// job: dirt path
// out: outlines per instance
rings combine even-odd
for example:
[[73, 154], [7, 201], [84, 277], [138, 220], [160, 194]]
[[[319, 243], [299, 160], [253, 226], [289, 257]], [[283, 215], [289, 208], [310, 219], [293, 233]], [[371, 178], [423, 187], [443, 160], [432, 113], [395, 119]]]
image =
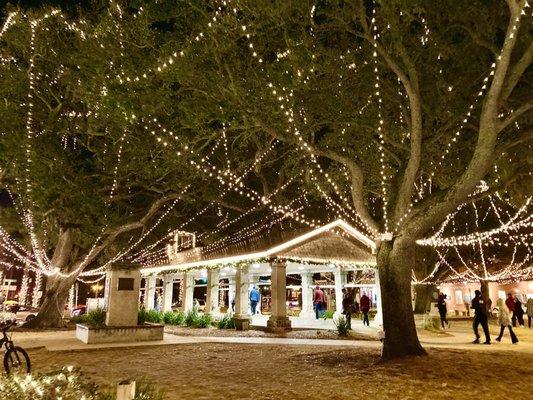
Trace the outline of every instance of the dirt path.
[[76, 365], [97, 383], [106, 388], [122, 379], [146, 377], [165, 389], [167, 399], [293, 399], [417, 399], [496, 399], [525, 398], [533, 392], [533, 355], [503, 352], [486, 353], [455, 350], [432, 349], [427, 357], [382, 364], [378, 362], [379, 350], [374, 349], [316, 346], [282, 346], [204, 343], [193, 344], [67, 352], [49, 352], [43, 349], [29, 351], [35, 370], [48, 370], [54, 365]]

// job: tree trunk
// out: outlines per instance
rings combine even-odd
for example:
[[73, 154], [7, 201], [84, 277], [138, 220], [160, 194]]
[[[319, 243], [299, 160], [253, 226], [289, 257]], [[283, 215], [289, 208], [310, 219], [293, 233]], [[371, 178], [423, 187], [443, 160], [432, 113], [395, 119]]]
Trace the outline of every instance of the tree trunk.
[[42, 298], [42, 302], [37, 315], [34, 319], [24, 325], [25, 327], [34, 328], [56, 328], [63, 327], [63, 313], [68, 299], [69, 291], [76, 279], [77, 273], [72, 276], [67, 278], [59, 277], [61, 276], [48, 277], [45, 290]]
[[436, 301], [433, 295], [438, 291], [436, 285], [432, 284], [429, 285], [421, 284], [415, 286], [415, 299], [414, 314], [424, 314], [430, 310], [430, 305], [432, 301]]
[[419, 356], [427, 354], [420, 344], [416, 330], [411, 300], [411, 264], [414, 259], [416, 246], [414, 240], [398, 239], [392, 242], [382, 242], [378, 249], [377, 264], [379, 270], [382, 301], [383, 319], [385, 335], [383, 346], [382, 359], [387, 360], [407, 356]]

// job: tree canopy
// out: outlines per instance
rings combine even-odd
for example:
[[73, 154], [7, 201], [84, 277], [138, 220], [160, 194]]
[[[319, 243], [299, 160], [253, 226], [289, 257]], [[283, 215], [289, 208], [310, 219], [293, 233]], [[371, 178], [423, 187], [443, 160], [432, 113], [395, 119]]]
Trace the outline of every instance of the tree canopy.
[[[34, 266], [75, 272], [79, 266], [94, 268], [121, 258], [152, 260], [159, 252], [151, 250], [172, 230], [181, 227], [197, 231], [207, 251], [242, 242], [273, 229], [318, 225], [337, 217], [350, 221], [380, 244], [377, 260], [386, 297], [395, 292], [407, 293], [412, 266], [406, 263], [419, 241], [435, 233], [446, 218], [464, 204], [496, 193], [518, 210], [531, 194], [531, 11], [525, 0], [453, 2], [445, 1], [212, 1], [161, 1], [151, 4], [132, 0], [99, 2], [77, 7], [54, 3], [43, 8], [28, 8], [29, 3], [5, 8], [1, 38], [1, 94], [0, 177], [3, 190], [2, 226], [12, 237], [25, 238]], [[64, 246], [66, 231], [72, 245], [67, 257], [56, 255]], [[389, 318], [392, 338], [395, 330], [413, 331]], [[415, 343], [404, 343], [402, 348], [417, 347]]]

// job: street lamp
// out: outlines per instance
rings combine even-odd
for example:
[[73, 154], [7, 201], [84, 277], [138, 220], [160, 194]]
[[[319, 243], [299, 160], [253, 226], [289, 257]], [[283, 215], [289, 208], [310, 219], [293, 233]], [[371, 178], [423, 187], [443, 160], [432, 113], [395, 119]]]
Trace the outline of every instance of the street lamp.
[[100, 291], [103, 287], [103, 286], [97, 283], [91, 286], [91, 289], [94, 293], [96, 298], [98, 295]]

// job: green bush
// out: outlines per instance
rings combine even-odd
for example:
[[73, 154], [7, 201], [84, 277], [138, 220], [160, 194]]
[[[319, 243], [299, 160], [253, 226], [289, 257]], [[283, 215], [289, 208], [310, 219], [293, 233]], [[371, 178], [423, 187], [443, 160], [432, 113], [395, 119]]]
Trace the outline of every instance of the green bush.
[[197, 326], [199, 317], [199, 315], [198, 311], [196, 307], [193, 307], [192, 309], [188, 311], [185, 315], [184, 322], [185, 325], [189, 327], [193, 326]]
[[106, 311], [102, 309], [98, 308], [95, 310], [91, 311], [85, 315], [85, 323], [89, 326], [93, 327], [97, 327], [104, 326], [105, 324], [106, 315]]
[[147, 322], [159, 324], [163, 323], [164, 321], [163, 313], [160, 312], [153, 309], [146, 311], [146, 317], [145, 321]]
[[334, 323], [337, 329], [339, 336], [347, 336], [349, 331], [349, 327], [347, 319], [342, 315], [335, 319], [334, 318]]
[[180, 312], [166, 311], [168, 312], [163, 313], [163, 322], [168, 325], [181, 325], [184, 323], [185, 317], [184, 313]]
[[78, 324], [86, 324], [87, 322], [87, 314], [83, 314], [71, 318], [71, 322]]
[[235, 323], [231, 315], [227, 314], [217, 321], [216, 320], [216, 324], [217, 328], [222, 329], [235, 329]]
[[207, 314], [202, 314], [197, 318], [195, 327], [196, 326], [200, 328], [205, 328], [209, 327], [212, 323], [213, 319], [212, 319], [211, 315]]
[[138, 312], [138, 325], [144, 325], [146, 321], [147, 317], [147, 312], [144, 308], [140, 308]]
[[334, 312], [331, 310], [325, 310], [322, 315], [322, 318], [327, 319], [332, 319], [334, 315]]

